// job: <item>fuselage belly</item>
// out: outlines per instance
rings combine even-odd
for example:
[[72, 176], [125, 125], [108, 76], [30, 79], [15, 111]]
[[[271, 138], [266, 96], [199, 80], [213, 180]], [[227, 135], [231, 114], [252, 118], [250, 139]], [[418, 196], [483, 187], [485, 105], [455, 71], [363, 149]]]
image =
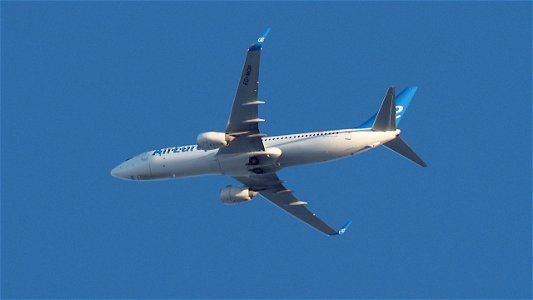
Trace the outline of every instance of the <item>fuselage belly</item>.
[[[275, 172], [286, 167], [317, 163], [338, 159], [363, 152], [385, 143], [393, 139], [399, 134], [399, 130], [386, 132], [376, 132], [369, 130], [339, 130], [331, 131], [288, 135], [262, 138], [266, 150], [278, 148], [282, 154], [275, 160], [259, 165], [268, 172]], [[173, 147], [145, 152], [123, 163], [130, 172], [130, 179], [137, 180], [158, 180], [208, 175], [251, 176], [253, 167], [247, 162], [253, 154], [237, 154], [221, 155], [217, 154], [218, 149], [205, 151], [197, 149], [197, 145]], [[132, 173], [135, 169], [139, 170]]]

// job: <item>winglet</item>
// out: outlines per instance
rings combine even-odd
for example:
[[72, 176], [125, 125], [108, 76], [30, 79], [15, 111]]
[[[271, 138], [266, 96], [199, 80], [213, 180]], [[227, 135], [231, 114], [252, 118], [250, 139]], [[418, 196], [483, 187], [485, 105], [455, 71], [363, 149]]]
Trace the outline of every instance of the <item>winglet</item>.
[[351, 220], [349, 221], [338, 231], [336, 235], [341, 235], [345, 233], [347, 229], [351, 226], [352, 222]]
[[269, 32], [270, 32], [271, 28], [267, 28], [263, 34], [258, 38], [256, 43], [255, 43], [249, 47], [248, 51], [253, 51], [261, 49], [263, 43], [265, 39]]

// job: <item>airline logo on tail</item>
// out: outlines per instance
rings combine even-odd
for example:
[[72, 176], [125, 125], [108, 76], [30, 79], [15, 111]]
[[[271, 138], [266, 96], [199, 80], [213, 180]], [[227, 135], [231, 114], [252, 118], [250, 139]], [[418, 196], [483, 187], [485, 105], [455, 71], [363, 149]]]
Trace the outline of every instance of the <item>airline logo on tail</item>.
[[399, 105], [397, 105], [396, 108], [396, 119], [400, 118], [402, 116], [397, 114], [401, 113], [404, 109], [404, 107]]
[[[396, 126], [398, 126], [402, 116], [405, 114], [406, 110], [412, 99], [417, 90], [417, 87], [413, 86], [405, 89], [400, 93], [396, 97], [395, 102], [395, 112]], [[377, 113], [372, 116], [372, 117], [362, 124], [356, 128], [371, 128], [375, 120]]]

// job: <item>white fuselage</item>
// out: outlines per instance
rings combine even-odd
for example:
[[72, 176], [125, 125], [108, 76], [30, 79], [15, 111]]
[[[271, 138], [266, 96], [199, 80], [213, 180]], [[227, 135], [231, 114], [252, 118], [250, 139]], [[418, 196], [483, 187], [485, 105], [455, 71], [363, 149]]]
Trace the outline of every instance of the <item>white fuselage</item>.
[[[249, 158], [259, 153], [217, 154], [219, 150], [199, 150], [196, 144], [178, 147], [171, 147], [145, 152], [125, 161], [112, 170], [111, 174], [116, 177], [134, 180], [156, 180], [207, 175], [247, 176], [253, 175], [252, 168], [258, 166], [249, 166]], [[266, 153], [272, 152], [281, 153], [275, 160], [267, 160], [259, 166], [270, 172], [275, 172], [283, 168], [292, 166], [316, 163], [338, 159], [363, 152], [383, 144], [399, 136], [400, 130], [393, 131], [379, 132], [368, 129], [343, 129], [267, 137], [262, 138]]]

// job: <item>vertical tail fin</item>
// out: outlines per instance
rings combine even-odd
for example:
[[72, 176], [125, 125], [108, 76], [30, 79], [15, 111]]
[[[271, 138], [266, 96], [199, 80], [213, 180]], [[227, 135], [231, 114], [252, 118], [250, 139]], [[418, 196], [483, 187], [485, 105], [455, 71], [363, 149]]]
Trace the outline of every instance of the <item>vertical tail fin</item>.
[[[398, 96], [398, 101], [396, 101], [395, 88], [390, 86], [377, 114], [375, 115], [358, 128], [368, 128], [371, 123], [372, 125], [371, 129], [374, 131], [395, 131], [397, 125], [405, 112], [407, 107], [411, 101], [418, 87], [409, 87], [402, 91]], [[398, 134], [396, 138], [385, 143], [384, 146], [423, 167], [428, 166], [409, 146]]]
[[396, 131], [396, 117], [395, 113], [396, 109], [395, 98], [395, 87], [389, 87], [379, 110], [376, 116], [376, 118], [372, 126], [372, 130], [377, 131]]
[[[412, 86], [406, 88], [395, 97], [396, 122], [396, 126], [398, 126], [406, 111], [408, 106], [409, 105], [417, 90], [417, 86]], [[356, 128], [371, 128], [375, 121], [377, 116], [377, 113], [370, 118], [365, 122]]]
[[396, 126], [398, 126], [401, 120], [417, 90], [417, 86], [413, 86], [405, 89], [399, 94], [398, 95], [396, 99]]

